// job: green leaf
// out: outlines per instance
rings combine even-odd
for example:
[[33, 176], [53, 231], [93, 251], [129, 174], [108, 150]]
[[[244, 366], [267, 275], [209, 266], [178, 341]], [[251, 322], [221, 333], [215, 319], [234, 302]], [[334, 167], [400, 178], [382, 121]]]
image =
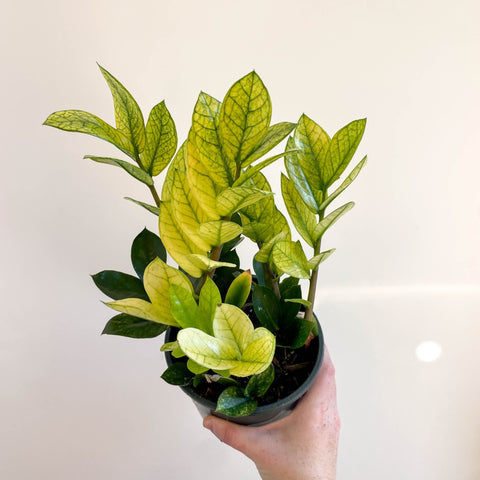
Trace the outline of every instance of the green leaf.
[[280, 314], [280, 303], [277, 297], [269, 287], [258, 285], [253, 286], [252, 300], [255, 313], [262, 326], [263, 326], [275, 334], [277, 332], [279, 325], [278, 321]]
[[108, 157], [100, 157], [87, 155], [83, 157], [86, 159], [90, 159], [96, 162], [111, 165], [120, 167], [128, 173], [135, 178], [148, 186], [153, 186], [154, 184], [152, 177], [141, 169], [135, 166], [128, 162]]
[[165, 372], [161, 376], [166, 382], [172, 385], [181, 386], [187, 386], [192, 382], [194, 375], [187, 367], [187, 364], [183, 362], [177, 362], [169, 366]]
[[225, 389], [220, 395], [217, 402], [216, 412], [232, 417], [246, 416], [254, 412], [257, 406], [257, 401], [245, 397], [242, 388], [234, 386], [232, 386]]
[[296, 278], [310, 278], [310, 275], [308, 263], [300, 242], [284, 241], [276, 244], [273, 249], [272, 254], [273, 261], [278, 270]]
[[189, 134], [189, 140], [195, 147], [198, 153], [198, 158], [207, 171], [211, 179], [218, 185], [224, 188], [232, 185], [236, 170], [236, 165], [234, 159], [222, 154], [221, 141], [219, 137], [219, 118], [221, 106], [219, 101], [205, 93], [201, 92], [196, 103], [192, 119], [192, 127]]
[[296, 124], [287, 122], [282, 122], [269, 127], [266, 134], [259, 143], [254, 148], [250, 155], [242, 163], [242, 167], [246, 167], [270, 151], [291, 133], [291, 131], [295, 128]]
[[265, 371], [259, 374], [252, 376], [249, 381], [245, 389], [245, 396], [252, 399], [257, 398], [263, 397], [266, 393], [270, 387], [274, 380], [275, 373], [273, 365], [270, 365]]
[[285, 299], [285, 302], [290, 303], [294, 303], [302, 305], [307, 307], [308, 309], [311, 305], [311, 302], [307, 300], [305, 300], [301, 298], [292, 298], [290, 299]]
[[192, 292], [178, 285], [171, 285], [169, 289], [169, 299], [172, 315], [176, 322], [183, 328], [191, 327], [198, 328], [205, 331], [202, 324], [202, 320], [199, 316], [198, 307], [193, 296]]
[[254, 269], [258, 284], [263, 286], [265, 285], [264, 272], [264, 263], [260, 262], [254, 258], [252, 263], [253, 265], [253, 269]]
[[235, 238], [242, 233], [242, 227], [233, 222], [218, 220], [203, 223], [199, 226], [198, 233], [201, 239], [208, 243], [211, 247], [219, 246]]
[[325, 217], [324, 219], [317, 224], [313, 233], [313, 236], [316, 242], [321, 239], [326, 230], [330, 228], [334, 223], [346, 213], [354, 207], [354, 202], [348, 202], [348, 203], [338, 208]]
[[255, 188], [243, 187], [234, 187], [226, 189], [218, 196], [216, 201], [217, 205], [217, 212], [223, 217], [231, 217], [236, 212], [271, 195], [274, 193], [259, 190]]
[[187, 364], [187, 368], [193, 373], [197, 375], [200, 374], [204, 373], [209, 370], [208, 368], [198, 364], [191, 359], [188, 359]]
[[213, 324], [213, 329], [215, 337], [231, 344], [238, 350], [239, 359], [248, 345], [254, 330], [253, 324], [245, 313], [239, 308], [235, 306], [227, 304], [219, 304], [216, 309]]
[[350, 123], [338, 131], [332, 139], [325, 157], [325, 162], [322, 166], [322, 182], [328, 187], [338, 179], [348, 165], [354, 154], [360, 142], [364, 132], [366, 124], [366, 119], [360, 119]]
[[134, 298], [126, 298], [110, 302], [104, 302], [107, 306], [122, 313], [126, 313], [133, 316], [147, 320], [173, 326], [178, 326], [171, 316], [170, 310], [158, 305], [153, 304], [142, 299]]
[[168, 164], [173, 157], [177, 147], [177, 135], [174, 122], [166, 106], [164, 100], [151, 110], [146, 127], [146, 139], [145, 148], [141, 156], [141, 162], [145, 169], [153, 176], [158, 175]]
[[[298, 192], [307, 206], [314, 214], [319, 212], [318, 202], [317, 199], [321, 200], [323, 198], [323, 194], [321, 190], [315, 190], [311, 187], [306, 173], [303, 171], [300, 159], [301, 157], [301, 152], [293, 152], [295, 153], [290, 153], [285, 156], [285, 166], [288, 174]], [[287, 142], [286, 150], [290, 152], [295, 148], [295, 141], [291, 136]]]
[[160, 236], [165, 247], [168, 252], [178, 265], [186, 271], [190, 275], [196, 278], [202, 276], [202, 271], [190, 263], [186, 257], [192, 253], [199, 254], [206, 254], [207, 252], [195, 245], [186, 233], [182, 229], [173, 215], [170, 202], [161, 202], [160, 209], [159, 222]]
[[325, 159], [331, 140], [327, 133], [315, 122], [305, 115], [302, 115], [298, 123], [298, 127], [295, 131], [294, 138], [295, 144], [301, 151], [298, 157], [300, 167], [304, 173], [316, 200], [318, 206], [322, 200], [322, 191], [326, 191], [326, 185], [323, 181], [322, 176], [322, 168], [325, 163]]
[[161, 197], [162, 201], [170, 202], [172, 198], [172, 193], [174, 182], [174, 178], [176, 170], [186, 173], [187, 142], [185, 141], [181, 146], [175, 155], [168, 168], [165, 177], [163, 184], [161, 193]]
[[250, 270], [246, 270], [236, 278], [231, 284], [227, 292], [225, 299], [225, 303], [237, 306], [237, 307], [242, 308], [246, 301], [250, 293], [252, 281], [252, 276]]
[[114, 105], [116, 124], [118, 130], [130, 139], [135, 149], [135, 153], [141, 153], [145, 146], [145, 129], [143, 115], [138, 105], [132, 96], [122, 84], [106, 70], [99, 65], [102, 74], [107, 82], [112, 94]]
[[136, 236], [132, 244], [131, 251], [131, 259], [133, 267], [140, 278], [143, 279], [143, 275], [146, 267], [157, 257], [166, 263], [166, 251], [160, 238], [152, 232], [144, 228], [141, 233]]
[[289, 150], [270, 157], [259, 163], [254, 166], [251, 166], [246, 169], [234, 183], [234, 186], [238, 186], [242, 185], [256, 174], [269, 165], [273, 163], [280, 158], [281, 158], [290, 153], [294, 152], [296, 150]]
[[222, 103], [218, 131], [224, 156], [237, 164], [241, 164], [246, 159], [267, 133], [270, 123], [272, 107], [269, 94], [262, 81], [255, 72], [251, 72], [235, 83], [228, 91]]
[[[280, 306], [281, 315], [281, 319], [290, 318], [296, 317], [299, 312], [301, 307], [299, 303], [291, 302], [290, 299], [301, 299], [302, 295], [302, 291], [297, 279], [293, 277], [288, 277], [279, 286], [281, 297]], [[282, 325], [281, 320], [279, 325]]]
[[45, 121], [43, 125], [51, 126], [66, 131], [88, 134], [102, 139], [112, 144], [131, 157], [135, 159], [134, 148], [129, 138], [125, 135], [93, 114], [80, 110], [65, 110], [52, 113]]
[[169, 351], [171, 352], [178, 348], [179, 348], [178, 342], [176, 341], [172, 341], [174, 342], [168, 342], [162, 345], [160, 349], [161, 352]]
[[149, 301], [149, 299], [142, 283], [138, 278], [131, 275], [116, 271], [106, 270], [93, 275], [92, 278], [97, 287], [105, 294], [112, 299], [117, 300], [134, 297]]
[[297, 231], [311, 248], [315, 246], [315, 239], [313, 234], [317, 223], [316, 217], [306, 205], [295, 187], [294, 182], [282, 174], [281, 177], [281, 183], [282, 195], [288, 212]]
[[283, 231], [278, 234], [271, 239], [263, 245], [257, 253], [254, 258], [259, 262], [264, 263], [270, 263], [271, 252], [272, 252], [274, 245], [280, 241], [287, 240], [288, 232]]
[[232, 263], [215, 261], [204, 255], [194, 254], [190, 254], [185, 257], [186, 261], [187, 261], [195, 268], [202, 272], [210, 272], [220, 267], [230, 267], [232, 268], [237, 266]]
[[202, 316], [205, 318], [206, 322], [205, 332], [211, 335], [213, 334], [213, 319], [217, 305], [221, 303], [221, 296], [218, 288], [214, 281], [208, 276], [199, 294], [199, 302], [198, 306]]
[[127, 314], [122, 313], [109, 320], [101, 334], [115, 335], [133, 338], [153, 338], [163, 333], [168, 327], [165, 325], [138, 318]]
[[367, 156], [365, 156], [357, 165], [350, 174], [334, 192], [327, 197], [319, 207], [320, 211], [325, 210], [331, 202], [347, 188], [355, 179], [367, 161]]
[[282, 338], [279, 338], [279, 344], [285, 347], [295, 349], [302, 347], [305, 343], [310, 334], [314, 325], [312, 321], [305, 320], [301, 318], [289, 318], [283, 320], [281, 328]]
[[149, 204], [139, 201], [129, 197], [124, 197], [124, 199], [128, 200], [144, 208], [158, 217], [159, 215], [160, 210], [159, 208]]
[[319, 264], [323, 262], [328, 258], [334, 253], [335, 249], [331, 249], [329, 250], [321, 253], [315, 256], [311, 259], [308, 261], [308, 265], [311, 270], [315, 270], [318, 268]]

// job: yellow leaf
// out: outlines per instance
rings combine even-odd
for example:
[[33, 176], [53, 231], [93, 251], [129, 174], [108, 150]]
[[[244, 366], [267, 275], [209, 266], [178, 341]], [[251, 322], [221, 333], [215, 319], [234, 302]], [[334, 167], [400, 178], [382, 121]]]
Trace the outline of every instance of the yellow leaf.
[[169, 312], [169, 308], [166, 308], [160, 305], [155, 305], [142, 299], [134, 298], [129, 298], [106, 303], [104, 304], [117, 311], [155, 322], [175, 326], [179, 326], [175, 321]]
[[212, 247], [221, 245], [233, 239], [242, 233], [242, 227], [233, 222], [219, 220], [203, 223], [199, 226], [198, 233], [200, 237]]

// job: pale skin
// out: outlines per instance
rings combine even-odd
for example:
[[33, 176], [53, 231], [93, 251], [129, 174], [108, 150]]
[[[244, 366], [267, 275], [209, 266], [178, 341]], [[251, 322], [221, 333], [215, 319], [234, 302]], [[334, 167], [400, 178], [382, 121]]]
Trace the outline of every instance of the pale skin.
[[291, 414], [284, 418], [271, 424], [259, 427], [247, 427], [228, 422], [210, 415], [204, 419], [204, 426], [212, 431], [221, 441], [243, 453], [255, 463], [262, 479], [267, 480], [335, 480], [340, 423], [337, 405], [336, 393], [335, 370], [327, 348], [325, 354], [322, 366], [310, 390], [302, 399]]

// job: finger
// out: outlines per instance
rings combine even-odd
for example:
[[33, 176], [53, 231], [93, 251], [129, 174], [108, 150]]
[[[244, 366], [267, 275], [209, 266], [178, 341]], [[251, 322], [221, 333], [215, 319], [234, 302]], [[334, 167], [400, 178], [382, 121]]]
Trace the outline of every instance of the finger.
[[251, 458], [254, 454], [255, 445], [258, 441], [261, 434], [260, 427], [249, 427], [232, 423], [211, 415], [205, 418], [203, 422], [203, 426], [208, 429], [222, 442], [238, 450]]

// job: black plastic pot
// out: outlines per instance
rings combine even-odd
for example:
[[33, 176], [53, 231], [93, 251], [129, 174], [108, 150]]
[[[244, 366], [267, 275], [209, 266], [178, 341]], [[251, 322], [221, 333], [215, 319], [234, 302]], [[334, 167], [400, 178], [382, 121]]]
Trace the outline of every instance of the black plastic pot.
[[[288, 396], [273, 403], [257, 407], [253, 413], [247, 416], [239, 417], [231, 417], [215, 412], [216, 404], [198, 394], [192, 386], [181, 387], [184, 392], [192, 399], [196, 406], [202, 417], [212, 414], [218, 417], [223, 418], [238, 424], [253, 426], [258, 426], [270, 423], [284, 417], [290, 413], [301, 398], [309, 389], [313, 382], [322, 364], [324, 351], [324, 342], [323, 333], [317, 318], [316, 320], [318, 327], [318, 351], [316, 361], [310, 374], [300, 387]], [[166, 333], [165, 342], [173, 342], [176, 338], [177, 329], [169, 328]], [[166, 360], [168, 366], [172, 365], [175, 361], [170, 352], [166, 352]]]

